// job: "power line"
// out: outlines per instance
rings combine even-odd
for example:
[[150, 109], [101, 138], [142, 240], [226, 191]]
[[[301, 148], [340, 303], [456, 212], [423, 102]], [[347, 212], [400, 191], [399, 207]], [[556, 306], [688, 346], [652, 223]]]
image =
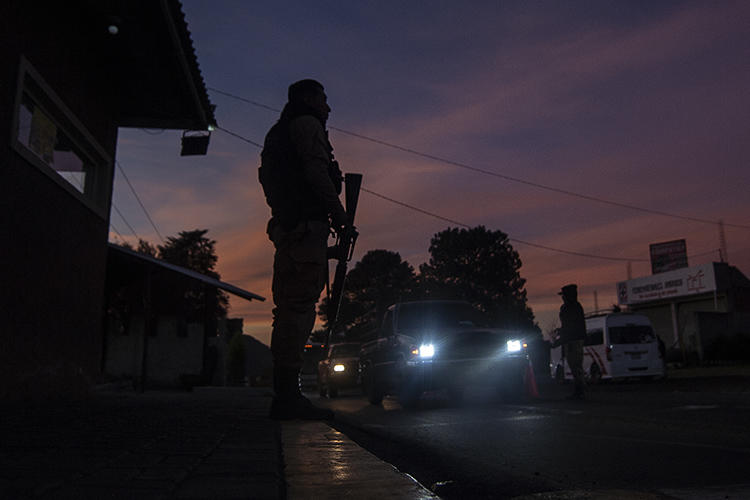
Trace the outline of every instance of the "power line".
[[[566, 250], [542, 245], [509, 237], [508, 240], [517, 243], [545, 250], [581, 257], [595, 258], [605, 260], [632, 262], [648, 262], [648, 259], [640, 259], [604, 256]], [[467, 228], [472, 228], [467, 224], [453, 220], [388, 197], [365, 188], [359, 188], [363, 191], [367, 193], [390, 202], [435, 218], [445, 221]]]
[[[647, 262], [647, 259], [635, 259], [603, 256], [572, 251], [550, 247], [512, 238], [508, 240], [522, 244], [546, 250], [570, 255], [608, 260], [638, 262]], [[359, 188], [363, 191], [380, 198], [393, 203], [429, 216], [466, 228], [471, 228], [467, 224], [439, 215], [420, 208], [394, 199], [365, 188]], [[245, 138], [231, 131], [221, 128], [221, 130], [233, 136], [243, 140], [260, 148], [263, 148], [260, 144]]]
[[[610, 257], [566, 250], [542, 245], [509, 237], [510, 241], [537, 248], [577, 256], [609, 260], [632, 262], [649, 262], [649, 259]], [[393, 203], [418, 212], [465, 228], [472, 228], [469, 225], [428, 211], [383, 195], [365, 188], [359, 188], [363, 191], [380, 198]], [[718, 249], [714, 249], [709, 251], [698, 254], [687, 256], [693, 258], [704, 256], [718, 251]]]
[[242, 101], [252, 105], [272, 111], [276, 112], [280, 112], [280, 110], [264, 104], [236, 95], [211, 87], [207, 87], [208, 90]]
[[139, 129], [149, 135], [160, 135], [164, 133], [166, 131], [163, 129], [157, 129], [153, 131], [145, 128], [141, 128]]
[[141, 200], [133, 186], [129, 180], [126, 174], [119, 161], [116, 161], [117, 166], [122, 174], [127, 183], [146, 216], [159, 238], [164, 243], [165, 241], [152, 219]]
[[112, 206], [116, 212], [120, 217], [133, 234], [136, 238], [136, 239], [140, 239], [138, 235], [134, 229], [129, 223], [122, 213], [119, 210], [113, 202]]
[[[329, 129], [364, 140], [424, 158], [505, 180], [522, 184], [590, 201], [662, 216], [702, 223], [715, 224], [719, 221], [683, 215], [641, 207], [572, 191], [527, 180], [476, 167], [470, 165], [402, 146], [337, 127], [329, 126]], [[217, 89], [209, 87], [208, 89], [218, 93], [270, 111], [279, 112], [276, 108]], [[750, 229], [750, 225], [723, 223], [727, 226], [745, 229]]]
[[110, 220], [110, 227], [117, 235], [120, 239], [124, 241], [124, 239], [121, 234]]
[[215, 124], [215, 128], [224, 132], [230, 135], [246, 142], [252, 145], [262, 149], [263, 147], [261, 144], [257, 143], [237, 134]]

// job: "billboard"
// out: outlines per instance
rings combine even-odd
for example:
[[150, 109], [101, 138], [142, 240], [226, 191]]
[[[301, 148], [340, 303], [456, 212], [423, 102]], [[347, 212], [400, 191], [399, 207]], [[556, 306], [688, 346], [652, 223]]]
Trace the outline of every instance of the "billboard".
[[682, 239], [659, 243], [649, 244], [652, 270], [652, 274], [660, 273], [688, 267], [687, 253], [686, 248], [686, 239]]
[[656, 275], [637, 278], [617, 283], [618, 304], [627, 305], [711, 292], [716, 290], [716, 282], [713, 262], [703, 265], [660, 273]]

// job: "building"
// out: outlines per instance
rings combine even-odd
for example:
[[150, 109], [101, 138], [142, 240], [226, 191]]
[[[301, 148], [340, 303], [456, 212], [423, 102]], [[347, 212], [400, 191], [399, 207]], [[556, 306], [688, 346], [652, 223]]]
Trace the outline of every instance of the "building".
[[[247, 300], [266, 300], [260, 296], [219, 280], [138, 252], [110, 243], [105, 298], [105, 322], [102, 355], [102, 372], [107, 380], [131, 380], [140, 391], [150, 387], [172, 388], [214, 384], [223, 371], [226, 360], [226, 350], [220, 342], [220, 322], [217, 315], [214, 290], [220, 289]], [[238, 323], [241, 335], [242, 319], [221, 321], [225, 328]]]
[[617, 284], [618, 303], [633, 312], [642, 313], [649, 317], [657, 334], [667, 346], [668, 360], [683, 362], [718, 360], [739, 355], [739, 352], [728, 352], [728, 346], [744, 345], [750, 338], [750, 281], [735, 267], [725, 263], [710, 263], [702, 265], [684, 268], [632, 279]]
[[215, 119], [178, 0], [129, 0], [48, 2], [11, 0], [0, 5], [0, 29], [4, 37], [0, 49], [0, 226], [2, 282], [0, 289], [0, 398], [42, 398], [83, 394], [101, 375], [103, 308], [108, 235], [118, 127], [136, 127], [207, 130]]

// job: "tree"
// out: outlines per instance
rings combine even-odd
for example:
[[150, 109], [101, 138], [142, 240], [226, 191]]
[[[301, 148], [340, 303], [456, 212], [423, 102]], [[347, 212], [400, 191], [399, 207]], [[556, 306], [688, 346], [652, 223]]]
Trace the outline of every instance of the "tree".
[[539, 327], [534, 323], [533, 313], [527, 304], [525, 281], [520, 275], [519, 270], [522, 264], [519, 256], [510, 243], [506, 234], [500, 231], [491, 231], [482, 226], [469, 229], [450, 228], [436, 234], [432, 239], [429, 250], [431, 256], [429, 262], [420, 266], [420, 279], [422, 292], [427, 298], [460, 299], [466, 300], [485, 313], [496, 326], [521, 329], [540, 333]]
[[[402, 259], [399, 253], [386, 250], [371, 250], [348, 272], [339, 315], [339, 325], [350, 331], [352, 338], [361, 335], [378, 323], [382, 318], [387, 307], [396, 302], [402, 301], [411, 297], [416, 283], [414, 268]], [[330, 320], [327, 316], [328, 302], [324, 299], [319, 309], [319, 315], [324, 321], [327, 330]]]
[[[159, 257], [169, 263], [184, 267], [216, 279], [220, 279], [220, 274], [214, 270], [218, 260], [215, 249], [216, 241], [206, 237], [207, 229], [196, 229], [196, 230], [180, 232], [177, 237], [168, 237], [166, 243], [158, 246]], [[225, 316], [228, 308], [228, 296], [219, 289], [207, 288], [201, 284], [192, 283], [185, 289], [185, 297], [190, 305], [189, 314], [197, 318], [201, 318], [205, 307], [215, 308], [216, 316]], [[210, 290], [210, 294], [204, 297], [204, 290]]]
[[136, 250], [137, 252], [148, 255], [154, 257], [158, 257], [158, 250], [156, 246], [145, 240], [139, 238], [138, 246]]
[[130, 250], [134, 251], [154, 257], [158, 257], [158, 249], [154, 245], [147, 241], [139, 238], [137, 248], [134, 248], [129, 242], [125, 241], [121, 242], [121, 246]]

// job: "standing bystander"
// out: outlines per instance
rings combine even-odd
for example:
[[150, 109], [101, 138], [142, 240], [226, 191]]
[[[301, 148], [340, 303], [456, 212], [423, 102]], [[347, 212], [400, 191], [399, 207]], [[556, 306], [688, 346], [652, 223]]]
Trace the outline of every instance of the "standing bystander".
[[583, 365], [583, 346], [586, 334], [585, 318], [583, 308], [577, 300], [577, 285], [570, 284], [563, 287], [558, 294], [562, 296], [563, 302], [559, 314], [561, 325], [558, 338], [554, 345], [563, 345], [564, 355], [574, 379], [574, 391], [568, 399], [585, 399], [585, 383]]

